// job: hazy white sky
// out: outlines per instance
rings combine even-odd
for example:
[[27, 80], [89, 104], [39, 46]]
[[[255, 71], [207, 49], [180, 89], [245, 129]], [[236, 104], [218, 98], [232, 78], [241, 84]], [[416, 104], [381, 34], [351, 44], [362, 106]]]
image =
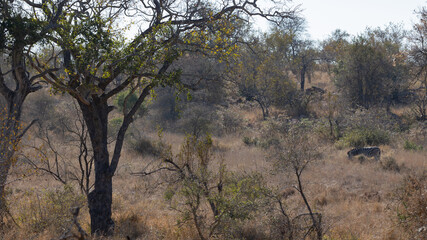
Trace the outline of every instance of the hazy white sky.
[[302, 13], [308, 24], [308, 31], [312, 39], [319, 40], [326, 38], [334, 30], [338, 28], [344, 30], [353, 35], [363, 32], [368, 27], [383, 27], [391, 22], [396, 23], [402, 23], [406, 29], [410, 29], [413, 23], [417, 22], [417, 17], [414, 13], [414, 10], [418, 10], [421, 6], [426, 6], [426, 0], [294, 0], [292, 4], [301, 4]]

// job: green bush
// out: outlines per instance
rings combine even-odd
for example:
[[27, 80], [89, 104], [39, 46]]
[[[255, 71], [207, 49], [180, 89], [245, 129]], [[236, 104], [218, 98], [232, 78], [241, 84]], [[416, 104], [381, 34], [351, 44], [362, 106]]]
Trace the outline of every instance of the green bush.
[[268, 149], [272, 146], [278, 146], [276, 145], [280, 144], [280, 139], [272, 137], [270, 138], [266, 138], [262, 141], [257, 142], [257, 146], [258, 146], [266, 150], [267, 149]]
[[255, 146], [257, 145], [259, 141], [255, 136], [255, 138], [247, 137], [249, 136], [244, 136], [242, 140], [245, 145], [250, 146]]
[[423, 148], [423, 146], [419, 145], [418, 145], [415, 143], [408, 140], [406, 140], [404, 144], [404, 149], [407, 150], [411, 150], [415, 151], [422, 150]]
[[190, 134], [182, 145], [180, 151], [175, 157], [171, 154], [169, 160], [165, 161], [165, 168], [171, 170], [168, 179], [169, 185], [164, 195], [164, 197], [173, 209], [177, 210], [180, 214], [179, 224], [193, 224], [198, 231], [200, 239], [218, 239], [221, 235], [227, 239], [231, 239], [228, 235], [234, 232], [232, 229], [241, 222], [253, 218], [255, 212], [263, 202], [269, 191], [266, 187], [264, 180], [260, 174], [240, 174], [226, 170], [225, 166], [212, 151], [213, 144], [212, 139], [209, 134], [203, 139], [198, 139]]
[[342, 141], [345, 146], [352, 147], [363, 147], [369, 145], [375, 145], [388, 144], [390, 141], [390, 134], [386, 131], [379, 129], [367, 128], [364, 128], [360, 129], [354, 129], [349, 132], [348, 131], [340, 141]]
[[136, 94], [134, 93], [133, 92], [130, 96], [129, 93], [130, 93], [129, 89], [128, 91], [124, 91], [119, 93], [115, 99], [114, 104], [118, 107], [120, 111], [123, 111], [125, 100], [128, 95], [129, 95], [126, 104], [127, 108], [127, 112], [130, 108], [129, 107], [133, 106], [136, 102], [138, 98]]
[[[118, 106], [119, 111], [122, 112], [122, 110], [123, 112], [124, 104], [127, 97], [126, 106], [126, 112], [128, 112], [134, 105], [137, 101], [138, 99], [138, 95], [135, 93], [130, 94], [130, 92], [128, 89], [127, 91], [123, 91], [117, 94], [117, 97], [114, 99], [114, 103], [117, 108]], [[138, 111], [138, 114], [141, 115], [146, 112], [147, 108], [146, 106], [142, 105], [141, 106]]]
[[119, 118], [114, 118], [110, 120], [109, 121], [108, 128], [110, 136], [111, 135], [116, 135], [119, 130], [123, 122], [123, 118], [121, 117], [117, 117]]

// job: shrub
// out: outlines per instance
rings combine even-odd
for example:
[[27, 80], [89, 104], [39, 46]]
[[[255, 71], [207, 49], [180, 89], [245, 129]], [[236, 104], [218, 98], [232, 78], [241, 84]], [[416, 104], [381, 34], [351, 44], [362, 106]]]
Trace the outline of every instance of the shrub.
[[18, 213], [17, 216], [17, 221], [23, 225], [28, 227], [30, 231], [37, 232], [41, 232], [48, 228], [59, 234], [69, 225], [69, 221], [72, 217], [71, 208], [83, 206], [85, 204], [86, 200], [84, 196], [74, 192], [72, 187], [68, 185], [64, 185], [63, 189], [47, 190], [40, 195], [34, 192], [27, 192], [21, 199], [17, 208]]
[[400, 188], [396, 191], [397, 201], [397, 219], [400, 226], [404, 231], [405, 239], [425, 239], [427, 231], [426, 227], [427, 225], [427, 176], [415, 177], [417, 176], [409, 176], [404, 179], [403, 183]]
[[258, 143], [259, 142], [257, 138], [256, 137], [252, 138], [247, 136], [244, 136], [242, 140], [245, 145], [250, 146], [256, 146]]
[[391, 37], [395, 34], [394, 30], [384, 29], [374, 29], [376, 30], [367, 29], [365, 32], [352, 39], [340, 56], [338, 57], [340, 64], [335, 65], [334, 70], [334, 82], [346, 98], [350, 100], [355, 105], [359, 105], [368, 108], [385, 100], [390, 103], [393, 92], [401, 92], [407, 84], [404, 83], [408, 80], [409, 67], [402, 58], [395, 61], [389, 61], [397, 54], [399, 54], [403, 43], [399, 38]]
[[331, 126], [326, 122], [328, 121], [321, 120], [313, 130], [314, 130], [314, 134], [318, 135], [320, 138], [325, 140], [328, 141], [334, 140], [338, 134], [336, 132], [336, 127], [332, 125], [332, 129], [331, 131]]
[[354, 147], [363, 147], [369, 145], [373, 145], [388, 144], [390, 141], [390, 136], [388, 132], [380, 129], [366, 128], [363, 128], [359, 129], [354, 129], [349, 132], [348, 131], [340, 141], [344, 141], [343, 142], [345, 146]]
[[310, 105], [313, 100], [312, 96], [296, 91], [290, 98], [289, 104], [287, 107], [287, 111], [288, 115], [294, 118], [309, 117], [314, 114], [311, 109]]
[[334, 145], [336, 149], [341, 150], [348, 147], [348, 144], [344, 141], [342, 139], [336, 142], [335, 143]]
[[164, 160], [166, 165], [164, 167], [170, 170], [172, 174], [168, 177], [169, 187], [164, 196], [169, 203], [171, 207], [181, 213], [179, 224], [192, 224], [196, 229], [201, 239], [209, 239], [219, 235], [227, 236], [233, 233], [233, 229], [237, 223], [251, 218], [253, 213], [261, 203], [268, 190], [261, 175], [257, 174], [239, 174], [227, 171], [224, 164], [220, 162], [215, 162], [216, 158], [212, 151], [212, 140], [208, 134], [204, 139], [199, 140], [193, 136], [188, 136], [181, 147], [181, 151], [175, 157], [171, 155], [168, 159]]
[[[321, 159], [321, 151], [319, 151], [319, 142], [316, 136], [313, 135], [313, 122], [303, 118], [302, 120], [292, 125], [283, 135], [285, 135], [278, 144], [274, 144], [270, 149], [269, 158], [275, 162], [274, 166], [276, 170], [284, 171], [287, 177], [291, 174], [294, 175], [294, 180], [295, 188], [301, 197], [305, 205], [307, 212], [298, 214], [297, 216], [291, 218], [283, 207], [282, 198], [277, 199], [281, 208], [282, 218], [286, 221], [283, 223], [288, 223], [292, 222], [292, 224], [286, 224], [288, 229], [296, 232], [288, 239], [304, 239], [308, 236], [317, 235], [316, 239], [322, 239], [323, 233], [322, 220], [322, 214], [313, 212], [313, 211], [303, 189], [302, 175], [307, 166], [316, 161]], [[302, 232], [295, 229], [299, 227], [302, 227]], [[288, 238], [284, 234], [281, 238]]]
[[[334, 127], [336, 127], [338, 140], [346, 140], [352, 137], [356, 138], [356, 135], [365, 135], [358, 139], [362, 138], [362, 142], [366, 142], [369, 135], [372, 141], [376, 142], [373, 135], [382, 136], [387, 144], [392, 133], [396, 132], [400, 132], [404, 129], [406, 124], [401, 123], [398, 117], [389, 113], [383, 109], [375, 108], [370, 108], [369, 110], [363, 109], [348, 109], [342, 112], [340, 117], [338, 119], [336, 126], [334, 122]], [[346, 147], [353, 146], [346, 142]], [[376, 141], [377, 143], [372, 144], [377, 144], [382, 141]]]
[[132, 140], [131, 139], [130, 145], [131, 149], [136, 152], [144, 156], [153, 156], [155, 157], [160, 155], [161, 151], [161, 147], [159, 143], [157, 142], [153, 142], [148, 139], [142, 137]]
[[261, 130], [260, 140], [257, 142], [257, 146], [258, 146], [264, 149], [267, 149], [273, 146], [280, 144], [284, 135], [287, 131], [289, 127], [287, 123], [275, 120], [271, 118], [262, 123]]
[[116, 224], [117, 228], [116, 231], [116, 235], [122, 237], [122, 239], [139, 239], [150, 230], [147, 227], [143, 217], [141, 216], [143, 215], [130, 211], [126, 211], [128, 212], [121, 212], [119, 216], [116, 219]]
[[382, 162], [381, 164], [383, 169], [386, 170], [398, 172], [400, 172], [401, 168], [397, 163], [395, 159], [392, 157], [385, 157]]
[[180, 127], [182, 131], [186, 133], [196, 137], [196, 138], [200, 138], [208, 132], [212, 132], [213, 128], [213, 121], [219, 116], [216, 116], [214, 109], [210, 108], [206, 106], [198, 105], [192, 105], [183, 112], [182, 117], [179, 122]]
[[240, 130], [242, 125], [242, 121], [236, 113], [231, 110], [225, 110], [221, 112], [222, 114], [222, 122], [223, 132], [228, 133], [226, 134], [234, 133]]
[[418, 145], [415, 143], [408, 140], [406, 140], [404, 144], [404, 149], [407, 150], [411, 150], [415, 151], [422, 150], [423, 148], [423, 146], [419, 145]]
[[234, 228], [232, 229], [232, 233], [228, 239], [243, 239], [248, 240], [267, 239], [272, 239], [269, 235], [266, 230], [266, 226], [261, 224], [259, 221], [255, 221], [251, 222], [247, 221], [242, 224], [240, 224]]

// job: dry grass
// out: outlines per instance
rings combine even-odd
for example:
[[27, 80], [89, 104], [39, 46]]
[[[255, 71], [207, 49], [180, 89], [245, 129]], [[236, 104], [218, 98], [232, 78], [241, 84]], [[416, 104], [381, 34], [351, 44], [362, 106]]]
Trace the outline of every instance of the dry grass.
[[[337, 151], [332, 146], [325, 151], [325, 159], [307, 169], [303, 176], [303, 180], [306, 184], [307, 194], [315, 210], [323, 214], [328, 236], [332, 239], [387, 239], [393, 231], [393, 209], [387, 209], [392, 200], [393, 191], [402, 179], [403, 174], [382, 169], [380, 164], [371, 159], [361, 163], [356, 160], [350, 162], [346, 157], [346, 151], [342, 150]], [[122, 239], [128, 236], [132, 239], [196, 239], [195, 229], [187, 228], [179, 228], [176, 224], [176, 213], [169, 209], [160, 193], [147, 190], [149, 180], [134, 176], [129, 176], [129, 173], [141, 167], [147, 160], [139, 158], [132, 153], [124, 153], [120, 170], [114, 180], [114, 193], [113, 216], [117, 225], [117, 230], [114, 239]], [[230, 170], [247, 172], [254, 171], [263, 172], [272, 185], [280, 185], [289, 181], [284, 175], [269, 176], [271, 164], [265, 160], [264, 152], [258, 148], [245, 146], [239, 137], [229, 136], [215, 140], [227, 146], [221, 154]], [[399, 164], [404, 164], [411, 171], [419, 171], [426, 168], [424, 156], [425, 152], [409, 152], [398, 149], [388, 149], [384, 152], [390, 151]], [[44, 176], [34, 176], [14, 184], [14, 195], [19, 198], [19, 193], [36, 185], [50, 188], [57, 187], [57, 183]], [[85, 229], [89, 230], [89, 217], [87, 213], [79, 218]], [[49, 239], [55, 237], [51, 232], [47, 231], [38, 234], [37, 239]], [[18, 238], [32, 234], [15, 229], [16, 232], [8, 235]], [[166, 135], [166, 139], [179, 142], [180, 136], [172, 135]], [[295, 206], [289, 206], [298, 210], [299, 202], [295, 200]]]
[[403, 151], [398, 151], [394, 156], [397, 160], [398, 163], [403, 164], [411, 171], [415, 171], [418, 176], [427, 170], [426, 151], [416, 151], [418, 152], [409, 151], [401, 150]]
[[[401, 172], [385, 170], [381, 164], [371, 159], [361, 162], [356, 159], [351, 161], [345, 156], [348, 149], [338, 150], [330, 143], [323, 143], [323, 158], [309, 166], [304, 172], [302, 177], [309, 200], [315, 211], [323, 214], [327, 239], [403, 239], [395, 227], [395, 210], [391, 207], [395, 190], [408, 173], [420, 175], [427, 171], [426, 150], [416, 151], [405, 151], [402, 146], [402, 138], [396, 138], [391, 146], [382, 146], [382, 159], [393, 158], [401, 168]], [[179, 227], [176, 223], [178, 214], [169, 208], [162, 194], [162, 186], [156, 185], [159, 179], [153, 176], [143, 178], [130, 174], [142, 170], [149, 162], [154, 161], [155, 157], [143, 157], [128, 149], [124, 148], [120, 165], [114, 178], [113, 217], [116, 223], [116, 234], [111, 239], [174, 239], [197, 239], [196, 231], [190, 226], [186, 225]], [[226, 163], [228, 170], [246, 172], [258, 171], [262, 173], [270, 186], [274, 186], [282, 190], [292, 186], [293, 182], [288, 175], [272, 171], [272, 163], [265, 159], [266, 151], [260, 148], [245, 145], [242, 140], [243, 135], [256, 136], [262, 114], [255, 105], [249, 109], [236, 108], [237, 113], [244, 118], [244, 130], [239, 133], [214, 138], [214, 149]], [[10, 185], [12, 192], [9, 201], [17, 204], [11, 204], [11, 214], [17, 218], [25, 193], [31, 190], [38, 191], [42, 189], [56, 189], [62, 186], [48, 176], [35, 174], [26, 170], [25, 165], [17, 164], [10, 179], [19, 179], [23, 174], [32, 175]], [[23, 225], [19, 229], [9, 222], [9, 228], [4, 239], [54, 239], [60, 235], [49, 228], [36, 234]], [[183, 134], [165, 132], [162, 140], [172, 145], [173, 152], [177, 153], [183, 140]], [[298, 195], [289, 196], [289, 209], [296, 212], [304, 211]], [[90, 231], [88, 209], [84, 209], [79, 217], [80, 222], [86, 231]], [[329, 89], [328, 81], [325, 76], [313, 79], [313, 85]], [[145, 131], [146, 136], [152, 141], [158, 140], [157, 133], [153, 131]]]
[[379, 239], [384, 235], [384, 229], [390, 228], [390, 222], [385, 208], [390, 200], [390, 194], [393, 190], [395, 185], [400, 181], [401, 177], [394, 173], [388, 173], [381, 170], [377, 163], [367, 163], [361, 164], [357, 162], [350, 162], [344, 156], [344, 152], [340, 152], [340, 157], [333, 157], [329, 160], [325, 160], [324, 166], [312, 170], [312, 174], [306, 174], [306, 181], [310, 183], [315, 183], [310, 186], [312, 190], [311, 195], [318, 210], [324, 214], [330, 227], [329, 233], [331, 237], [337, 237], [337, 233], [340, 238], [344, 236], [348, 237], [353, 235], [361, 239]]

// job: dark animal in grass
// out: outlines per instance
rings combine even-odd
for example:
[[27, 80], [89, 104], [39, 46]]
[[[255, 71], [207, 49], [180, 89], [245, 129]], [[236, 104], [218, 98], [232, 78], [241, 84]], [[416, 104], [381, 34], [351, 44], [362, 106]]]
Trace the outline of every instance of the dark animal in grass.
[[349, 159], [352, 159], [353, 156], [362, 155], [363, 155], [367, 157], [374, 157], [376, 161], [380, 161], [381, 151], [379, 147], [364, 147], [362, 148], [356, 148], [349, 151], [347, 153]]

